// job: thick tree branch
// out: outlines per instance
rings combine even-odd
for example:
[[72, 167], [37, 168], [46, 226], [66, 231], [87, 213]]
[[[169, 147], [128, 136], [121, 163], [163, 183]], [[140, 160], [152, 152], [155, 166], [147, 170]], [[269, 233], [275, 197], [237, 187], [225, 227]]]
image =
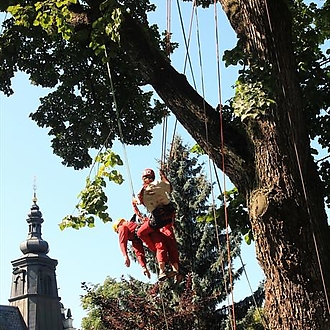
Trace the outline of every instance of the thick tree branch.
[[[250, 153], [251, 149], [247, 144], [248, 139], [227, 122], [220, 123], [219, 111], [215, 109], [203, 99], [189, 83], [184, 75], [176, 71], [170, 63], [168, 58], [161, 51], [157, 42], [145, 27], [125, 12], [121, 28], [121, 44], [131, 59], [139, 68], [144, 81], [152, 86], [181, 124], [186, 128], [189, 133], [221, 169], [225, 166], [226, 173], [244, 195], [246, 188], [253, 187], [253, 182], [248, 181], [255, 176], [250, 172], [253, 167], [253, 155]], [[83, 10], [74, 7], [75, 19], [72, 23], [81, 22], [88, 16]], [[220, 139], [220, 130], [223, 130], [223, 146]], [[95, 11], [95, 5], [89, 9]], [[89, 21], [86, 28], [93, 23]], [[76, 15], [82, 15], [81, 19]]]
[[133, 61], [138, 62], [145, 80], [150, 83], [178, 120], [187, 130], [192, 137], [197, 141], [214, 161], [220, 169], [223, 167], [222, 162], [222, 154], [225, 155], [224, 159], [226, 172], [236, 186], [243, 189], [243, 187], [251, 187], [252, 182], [248, 182], [251, 173], [247, 174], [251, 166], [252, 156], [245, 136], [229, 124], [223, 121], [222, 126], [224, 137], [223, 149], [221, 145], [220, 134], [221, 126], [219, 112], [206, 102], [193, 88], [188, 82], [183, 74], [178, 73], [171, 65], [169, 61], [159, 49], [141, 25], [126, 14], [121, 30], [122, 39], [121, 43]]

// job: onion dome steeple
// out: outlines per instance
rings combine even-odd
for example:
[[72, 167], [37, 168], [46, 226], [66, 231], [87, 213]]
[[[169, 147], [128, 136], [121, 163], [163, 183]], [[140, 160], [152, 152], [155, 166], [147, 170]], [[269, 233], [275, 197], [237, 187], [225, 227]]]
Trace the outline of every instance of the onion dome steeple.
[[[48, 256], [49, 247], [47, 242], [42, 239], [41, 228], [44, 221], [37, 202], [35, 184], [34, 185], [34, 193], [33, 204], [27, 217], [28, 229], [28, 236], [26, 240], [20, 244], [20, 248], [23, 253], [21, 257], [11, 262], [13, 267], [11, 294], [9, 300], [10, 305], [18, 307], [26, 324], [26, 329], [33, 330], [75, 330], [75, 328], [64, 328], [64, 322], [67, 319], [62, 317], [61, 306], [56, 277], [56, 272], [57, 260], [53, 259]], [[66, 317], [71, 321], [73, 318]]]
[[42, 217], [42, 214], [37, 203], [36, 192], [34, 192], [33, 204], [26, 220], [29, 226], [28, 238], [20, 244], [20, 248], [23, 254], [33, 253], [34, 254], [47, 254], [49, 251], [49, 246], [47, 241], [43, 240], [41, 236], [42, 236], [41, 231], [41, 225], [44, 221]]

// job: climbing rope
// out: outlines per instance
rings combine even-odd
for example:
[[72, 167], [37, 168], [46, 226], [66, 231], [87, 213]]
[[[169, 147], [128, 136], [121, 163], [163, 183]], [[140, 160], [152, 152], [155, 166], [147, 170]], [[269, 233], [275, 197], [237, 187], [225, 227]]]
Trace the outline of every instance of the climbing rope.
[[[195, 1], [193, 2], [193, 6], [190, 24], [189, 36], [188, 41], [184, 30], [182, 16], [181, 12], [181, 8], [177, 0], [178, 9], [183, 36], [184, 41], [186, 48], [186, 53], [184, 65], [184, 72], [185, 74], [187, 62], [189, 63], [193, 79], [193, 83], [196, 90], [196, 84], [191, 64], [189, 49], [190, 39], [191, 35], [193, 18], [194, 14], [195, 14], [198, 47], [199, 59], [200, 72], [201, 80], [201, 86], [203, 99], [205, 100], [205, 90], [203, 66], [202, 60], [201, 47], [199, 32], [198, 16], [197, 11], [197, 6]], [[228, 257], [229, 275], [231, 287], [232, 299], [232, 326], [234, 330], [236, 326], [234, 308], [234, 304], [232, 279], [230, 251], [229, 236], [228, 227], [229, 229], [228, 220], [226, 221], [226, 226], [227, 232], [226, 236], [227, 244]], [[211, 189], [211, 194], [213, 209], [213, 216], [215, 220], [215, 227], [217, 243], [219, 252], [221, 251], [220, 234], [218, 228], [215, 206], [215, 198], [213, 189]], [[221, 106], [221, 95], [219, 62], [218, 49], [218, 42], [217, 43], [217, 53], [218, 75], [219, 97], [220, 101], [219, 103]], [[207, 122], [205, 119], [205, 134], [207, 143], [208, 145], [208, 127]], [[217, 20], [216, 11], [216, 5], [215, 7], [216, 36], [218, 41]], [[211, 183], [212, 181], [211, 161], [209, 158], [209, 172], [211, 176]], [[204, 111], [204, 117], [206, 118], [206, 112], [205, 101], [203, 105]], [[227, 297], [229, 296], [228, 291], [227, 284], [225, 281], [225, 286]], [[223, 145], [223, 138], [222, 127], [220, 128], [221, 134], [221, 140]], [[225, 215], [226, 219], [228, 216], [226, 210], [226, 202], [224, 206], [225, 210]], [[174, 129], [172, 140], [172, 148], [175, 134], [175, 130]], [[222, 263], [222, 271], [224, 277], [224, 268]], [[174, 127], [176, 130], [177, 119]], [[222, 155], [223, 153], [223, 146], [222, 148]]]
[[[133, 182], [129, 165], [126, 147], [124, 140], [120, 117], [119, 109], [117, 103], [113, 81], [110, 66], [109, 61], [106, 61], [107, 72], [110, 84], [110, 88], [112, 97], [116, 112], [116, 117], [118, 125], [119, 133], [119, 139], [121, 143], [123, 149], [124, 157], [124, 161], [129, 178], [130, 188], [132, 196], [135, 197], [133, 185]], [[105, 147], [111, 135], [112, 131], [113, 130], [110, 130], [102, 145], [98, 151], [95, 160], [97, 157], [102, 151]], [[94, 159], [93, 165], [92, 163], [88, 176], [90, 176], [94, 168], [96, 163]], [[106, 48], [105, 47], [104, 53], [106, 58], [108, 58], [108, 56]]]
[[192, 76], [192, 82], [195, 89], [197, 89], [196, 84], [193, 67], [192, 66], [190, 54], [189, 50], [192, 32], [193, 23], [194, 19], [194, 15], [196, 3], [193, 0], [192, 7], [188, 35], [188, 39], [187, 39], [184, 26], [183, 21], [180, 3], [179, 0], [177, 0], [177, 8], [179, 15], [181, 28], [186, 52], [185, 57], [184, 64], [183, 73], [186, 74], [187, 63], [189, 64], [190, 72]]
[[[117, 119], [119, 130], [120, 135], [120, 139], [122, 143], [123, 148], [125, 157], [125, 162], [127, 165], [127, 171], [129, 174], [130, 184], [131, 188], [132, 196], [135, 197], [132, 181], [131, 174], [128, 163], [128, 159], [125, 146], [123, 135], [118, 108], [116, 100], [115, 95], [114, 87], [111, 72], [109, 63], [107, 60], [107, 69], [111, 88], [114, 102], [116, 110]], [[161, 285], [159, 285], [160, 293], [160, 297], [162, 306], [162, 310], [164, 318], [166, 329], [167, 330], [169, 330], [165, 307], [163, 295], [163, 289]], [[157, 277], [159, 274], [156, 266], [156, 271]], [[142, 216], [141, 212], [138, 216], [138, 217], [142, 218]], [[107, 58], [107, 55], [106, 51], [105, 49], [105, 54]]]
[[[161, 170], [164, 170], [164, 167], [166, 159], [166, 146], [167, 130], [168, 120], [166, 110], [165, 111], [162, 122], [163, 122], [162, 128], [162, 132], [161, 155], [161, 167], [160, 165]], [[166, 37], [166, 50], [168, 58], [170, 56], [170, 52], [171, 26], [171, 0], [167, 0], [167, 7], [166, 16], [167, 20]], [[160, 296], [162, 307], [162, 311], [165, 323], [166, 329], [167, 330], [169, 330], [169, 327], [167, 317], [164, 300], [163, 293], [163, 286], [158, 281], [159, 293], [160, 291]], [[157, 276], [159, 276], [159, 272], [157, 272]]]
[[[113, 100], [116, 112], [117, 124], [118, 122], [119, 135], [124, 155], [124, 161], [129, 179], [130, 188], [132, 197], [136, 197], [135, 196], [133, 185], [133, 182], [129, 165], [128, 159], [125, 142], [122, 129], [119, 110], [117, 103], [113, 81], [109, 61], [106, 61], [107, 72], [108, 74], [110, 85]], [[107, 59], [108, 57], [107, 50], [105, 47], [105, 55]]]
[[163, 295], [163, 288], [162, 284], [159, 283], [160, 295], [162, 306], [162, 310], [164, 317], [165, 324], [166, 328], [166, 330], [170, 330], [169, 329], [166, 313], [164, 300]]
[[[204, 73], [203, 66], [201, 48], [200, 35], [200, 31], [199, 27], [197, 7], [195, 8], [196, 26], [196, 31], [199, 59], [200, 72], [201, 80], [201, 87], [203, 100], [204, 122], [205, 131], [206, 145], [210, 144], [209, 143], [209, 139], [208, 124], [206, 118], [205, 94]], [[217, 217], [216, 215], [215, 202], [214, 190], [212, 186], [211, 190], [212, 208], [213, 216], [215, 224], [215, 229], [217, 245], [219, 253], [221, 252], [221, 248], [220, 235], [218, 228]], [[213, 182], [213, 178], [211, 168], [211, 161], [208, 156], [208, 165], [210, 176], [210, 181]], [[225, 275], [224, 272], [225, 272], [223, 262], [221, 264], [223, 276]], [[226, 293], [228, 298], [228, 292], [227, 283], [225, 282]], [[230, 272], [230, 267], [229, 270]]]
[[[166, 162], [166, 154], [167, 136], [168, 122], [167, 109], [165, 109], [162, 121], [162, 127], [161, 148], [161, 154], [160, 158], [161, 162], [161, 167], [160, 165], [161, 170], [164, 170], [164, 166]], [[171, 50], [171, 1], [167, 0], [166, 7], [166, 27], [165, 44], [166, 54], [168, 58], [170, 58]]]
[[[198, 51], [199, 64], [200, 70], [201, 84], [201, 88], [203, 100], [205, 100], [205, 93], [204, 72], [202, 59], [201, 44], [200, 39], [198, 14], [197, 7], [194, 0], [194, 9], [196, 24], [196, 32]], [[235, 330], [236, 326], [235, 316], [234, 309], [234, 300], [233, 296], [232, 283], [232, 270], [230, 252], [230, 243], [228, 227], [228, 217], [226, 207], [226, 202], [224, 198], [224, 204], [226, 223], [226, 234], [228, 257], [228, 261], [229, 275], [231, 287], [232, 299], [232, 326], [234, 330]], [[219, 234], [215, 206], [215, 202], [214, 191], [212, 187], [211, 191], [211, 195], [213, 208], [213, 216], [215, 220], [215, 227], [217, 243], [219, 252], [221, 251], [220, 236]], [[205, 122], [205, 131], [206, 145], [208, 145], [209, 137], [208, 126], [206, 118], [206, 110], [205, 101], [203, 101], [203, 107]], [[208, 160], [210, 177], [211, 183], [212, 181], [211, 161], [209, 157]], [[217, 27], [216, 4], [215, 6], [215, 16], [216, 36], [217, 34]], [[219, 95], [221, 95], [220, 74], [218, 77]], [[221, 142], [223, 146], [223, 139], [222, 126], [221, 129]], [[219, 56], [217, 56], [218, 71], [219, 73]], [[189, 54], [188, 46], [187, 48], [187, 54]], [[223, 172], [225, 175], [225, 170], [223, 166]], [[224, 154], [223, 147], [222, 148], [222, 154]], [[223, 264], [222, 266], [223, 273], [224, 273]], [[228, 291], [226, 291], [227, 295], [228, 297]], [[217, 50], [218, 48], [218, 42], [217, 44]], [[188, 56], [185, 58], [189, 58]], [[221, 100], [219, 103], [221, 104]]]
[[239, 258], [243, 269], [243, 271], [247, 280], [248, 284], [252, 297], [254, 306], [257, 313], [260, 318], [262, 324], [264, 328], [264, 329], [269, 330], [269, 329], [266, 318], [265, 317], [262, 312], [261, 314], [260, 312], [260, 308], [259, 310], [258, 305], [254, 295], [250, 281], [247, 273], [246, 268], [243, 262], [243, 260], [241, 254], [239, 254]]
[[[226, 173], [225, 162], [224, 143], [222, 109], [222, 99], [221, 76], [220, 64], [219, 53], [219, 42], [218, 23], [217, 6], [217, 2], [218, 1], [214, 0], [214, 10], [215, 40], [216, 56], [218, 87], [218, 102], [219, 106], [220, 140], [222, 160], [223, 184], [224, 191], [226, 191]], [[231, 249], [230, 245], [229, 228], [228, 215], [226, 195], [223, 193], [223, 200], [224, 214], [226, 233], [227, 254], [228, 260], [228, 266], [230, 286], [231, 297], [232, 305], [231, 314], [232, 318], [230, 319], [231, 323], [232, 329], [236, 329], [235, 307], [234, 300], [233, 281], [232, 272]], [[216, 220], [215, 212], [214, 210], [214, 217]]]
[[[197, 90], [195, 78], [194, 73], [194, 71], [192, 67], [191, 59], [189, 51], [190, 41], [191, 39], [194, 14], [195, 6], [195, 1], [193, 1], [189, 28], [188, 38], [187, 40], [185, 29], [184, 27], [182, 14], [180, 2], [179, 0], [176, 1], [177, 5], [177, 9], [178, 11], [181, 28], [183, 38], [185, 47], [185, 51], [186, 51], [184, 63], [183, 74], [186, 74], [187, 64], [189, 62], [189, 66], [192, 77], [193, 83], [194, 88]], [[169, 154], [171, 159], [173, 153], [173, 143], [176, 133], [178, 120], [175, 117], [175, 121], [174, 123], [170, 150]]]

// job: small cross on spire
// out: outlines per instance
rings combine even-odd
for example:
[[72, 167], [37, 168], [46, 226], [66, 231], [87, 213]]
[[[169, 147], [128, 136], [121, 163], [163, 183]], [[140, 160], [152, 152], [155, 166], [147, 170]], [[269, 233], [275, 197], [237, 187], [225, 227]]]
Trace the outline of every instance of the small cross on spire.
[[36, 176], [34, 176], [33, 183], [33, 192], [34, 190], [33, 198], [33, 202], [36, 203], [37, 201], [36, 192], [37, 188], [36, 181]]

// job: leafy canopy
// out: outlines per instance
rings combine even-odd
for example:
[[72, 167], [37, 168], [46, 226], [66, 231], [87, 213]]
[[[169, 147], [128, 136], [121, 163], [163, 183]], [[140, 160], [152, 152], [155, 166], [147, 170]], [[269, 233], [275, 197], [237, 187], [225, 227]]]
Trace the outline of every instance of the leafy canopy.
[[[144, 83], [140, 72], [119, 44], [120, 38], [118, 33], [122, 9], [134, 11], [134, 17], [146, 25], [146, 13], [155, 8], [146, 1], [125, 1], [125, 7], [114, 1], [106, 1], [89, 5], [83, 1], [79, 5], [74, 1], [67, 0], [61, 1], [49, 0], [40, 2], [30, 0], [28, 4], [18, 1], [7, 1], [8, 9], [12, 16], [4, 22], [4, 28], [0, 41], [0, 79], [0, 90], [8, 96], [12, 94], [11, 81], [16, 71], [23, 71], [29, 75], [31, 83], [38, 86], [51, 88], [51, 92], [40, 100], [40, 107], [30, 116], [39, 126], [50, 128], [49, 135], [53, 136], [52, 147], [55, 153], [63, 159], [63, 164], [78, 169], [90, 166], [93, 160], [88, 151], [92, 149], [99, 150], [101, 146], [111, 147], [114, 140], [119, 137], [127, 144], [148, 145], [152, 139], [151, 131], [154, 126], [160, 123], [165, 111], [162, 102], [152, 99], [152, 92], [142, 89]], [[113, 90], [110, 83], [105, 61], [110, 64], [113, 81]], [[161, 44], [160, 36], [155, 27], [150, 27], [156, 41]], [[123, 134], [119, 133], [118, 121], [119, 117]]]
[[[159, 123], [166, 110], [160, 101], [153, 99], [153, 94], [147, 86], [153, 82], [145, 80], [144, 69], [138, 61], [132, 61], [129, 52], [122, 45], [122, 40], [128, 39], [127, 31], [121, 29], [125, 14], [129, 13], [132, 18], [139, 22], [148, 36], [150, 44], [157, 47], [166, 58], [165, 38], [161, 36], [156, 26], [149, 26], [147, 14], [157, 8], [148, 0], [124, 0], [120, 2], [113, 0], [98, 1], [56, 0], [38, 1], [2, 0], [0, 10], [12, 14], [5, 20], [0, 38], [0, 89], [7, 97], [13, 93], [11, 80], [18, 70], [27, 73], [33, 85], [51, 88], [51, 92], [40, 100], [40, 107], [30, 116], [39, 126], [49, 128], [54, 153], [62, 158], [64, 165], [79, 169], [90, 166], [92, 162], [90, 152], [103, 146], [111, 148], [114, 140], [121, 138], [125, 143], [135, 145], [148, 145], [152, 138], [152, 128]], [[330, 6], [327, 0], [320, 9], [316, 4], [301, 0], [289, 1], [293, 19], [293, 42], [297, 64], [297, 71], [302, 93], [303, 115], [309, 130], [309, 137], [316, 140], [328, 153], [330, 144], [329, 97], [330, 82], [329, 51], [325, 46], [330, 34], [329, 22]], [[238, 39], [237, 47], [224, 52], [225, 65], [239, 65], [240, 69], [234, 97], [224, 109], [224, 119], [241, 128], [241, 120], [267, 115], [267, 110], [274, 101], [274, 89], [276, 85], [272, 78], [272, 68], [266, 64], [253, 66], [248, 54], [244, 50], [243, 39]], [[318, 162], [319, 172], [324, 184], [326, 202], [330, 203], [330, 169], [329, 157]], [[196, 1], [202, 8], [213, 4], [212, 0]], [[114, 89], [110, 83], [106, 63], [110, 64]], [[123, 134], [119, 132], [118, 119], [121, 123]]]

